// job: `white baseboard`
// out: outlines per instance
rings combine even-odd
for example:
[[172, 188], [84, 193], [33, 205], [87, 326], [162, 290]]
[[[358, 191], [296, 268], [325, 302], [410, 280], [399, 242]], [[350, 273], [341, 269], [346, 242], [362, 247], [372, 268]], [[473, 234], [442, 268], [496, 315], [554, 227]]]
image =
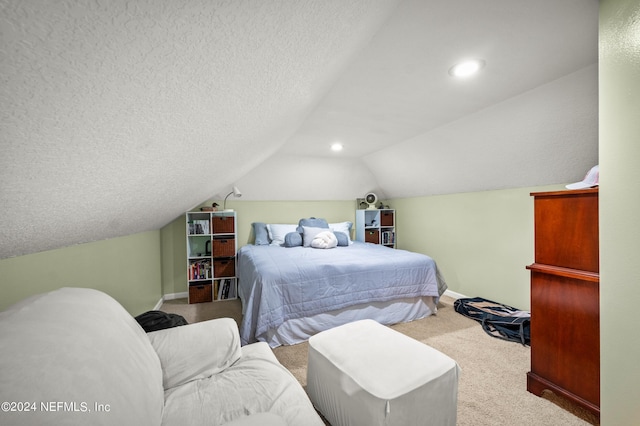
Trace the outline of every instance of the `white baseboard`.
[[162, 297], [155, 306], [153, 310], [158, 310], [162, 305], [164, 301], [184, 298], [188, 298], [188, 292], [179, 292], [181, 293], [177, 293], [167, 294]]
[[468, 296], [452, 291], [448, 289], [442, 294], [452, 298], [457, 299], [463, 298], [467, 298]]
[[161, 298], [154, 307], [153, 310], [159, 310], [164, 301], [164, 298]]
[[168, 294], [164, 295], [164, 300], [172, 300], [176, 299], [187, 298], [188, 296], [188, 292], [179, 292], [181, 293], [176, 293]]

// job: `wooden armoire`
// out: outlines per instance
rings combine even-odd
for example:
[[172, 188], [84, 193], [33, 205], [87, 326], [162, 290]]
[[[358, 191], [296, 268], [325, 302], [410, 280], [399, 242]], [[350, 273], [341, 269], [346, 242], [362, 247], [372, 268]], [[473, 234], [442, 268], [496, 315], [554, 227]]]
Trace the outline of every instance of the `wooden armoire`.
[[535, 236], [535, 263], [527, 267], [531, 272], [531, 370], [527, 375], [527, 390], [540, 397], [544, 390], [548, 390], [585, 408], [599, 417], [600, 391], [599, 278], [598, 197], [598, 187], [589, 189], [531, 193], [534, 198]]

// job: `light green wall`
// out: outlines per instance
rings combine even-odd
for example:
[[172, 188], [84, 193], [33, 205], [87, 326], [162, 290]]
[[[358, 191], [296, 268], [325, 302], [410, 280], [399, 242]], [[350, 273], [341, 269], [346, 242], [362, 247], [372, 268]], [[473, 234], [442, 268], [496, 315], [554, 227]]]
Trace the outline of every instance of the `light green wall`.
[[534, 261], [533, 226], [533, 202], [530, 192], [559, 189], [563, 186], [551, 186], [490, 191], [391, 200], [389, 204], [396, 209], [397, 245], [401, 248], [430, 255], [437, 263], [451, 291], [470, 297], [484, 297], [524, 309], [529, 309], [529, 272], [524, 268]]
[[86, 287], [101, 290], [115, 298], [133, 315], [152, 309], [161, 298], [160, 231], [152, 231], [124, 237], [89, 243], [33, 254], [0, 260], [0, 310], [28, 296], [64, 287]]
[[640, 425], [640, 369], [637, 364], [640, 359], [640, 334], [638, 330], [637, 312], [640, 299], [640, 221], [640, 199], [638, 187], [640, 180], [640, 62], [640, 3], [636, 0], [601, 0], [600, 5], [599, 87], [599, 150], [601, 177], [600, 196], [600, 233], [601, 273], [600, 296], [601, 318], [601, 425]]
[[[235, 209], [237, 217], [238, 243], [239, 247], [253, 241], [254, 238], [251, 227], [252, 222], [279, 223], [293, 223], [297, 224], [300, 218], [309, 217], [321, 217], [330, 222], [355, 221], [355, 199], [350, 201], [251, 201], [227, 200], [227, 208]], [[163, 282], [162, 286], [164, 294], [182, 293], [187, 291], [186, 262], [186, 232], [184, 216], [180, 216], [161, 230], [163, 259]], [[201, 204], [201, 206], [210, 206], [214, 199]], [[200, 206], [192, 209], [197, 212]], [[220, 200], [216, 200], [219, 204]]]
[[180, 216], [172, 222], [161, 229], [162, 265], [162, 289], [163, 295], [171, 295], [187, 291], [186, 280], [187, 280], [186, 269], [186, 231], [185, 216]]

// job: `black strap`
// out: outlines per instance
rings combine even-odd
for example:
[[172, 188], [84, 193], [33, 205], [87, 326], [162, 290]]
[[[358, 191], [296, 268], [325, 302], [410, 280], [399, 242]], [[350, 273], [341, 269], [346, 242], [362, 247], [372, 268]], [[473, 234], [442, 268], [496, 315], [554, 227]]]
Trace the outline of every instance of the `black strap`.
[[[499, 321], [492, 320], [488, 318], [482, 318], [481, 325], [484, 331], [491, 336], [499, 338], [503, 340], [512, 341], [516, 341], [514, 338], [504, 335], [502, 331], [495, 325], [496, 323], [504, 326], [507, 324], [511, 326], [517, 323], [519, 330], [518, 335], [520, 343], [524, 346], [526, 346], [526, 342], [524, 330], [524, 322], [519, 322], [519, 323]], [[497, 336], [494, 332], [498, 332]]]

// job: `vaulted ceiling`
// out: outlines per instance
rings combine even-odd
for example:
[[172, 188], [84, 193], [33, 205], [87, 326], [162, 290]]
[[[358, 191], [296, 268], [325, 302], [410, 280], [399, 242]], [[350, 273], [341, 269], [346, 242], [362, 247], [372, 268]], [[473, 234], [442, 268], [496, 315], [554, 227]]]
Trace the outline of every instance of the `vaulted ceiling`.
[[[373, 189], [388, 198], [419, 196], [560, 183], [578, 180], [597, 160], [597, 0], [300, 0], [188, 0], [36, 1], [4, 0], [0, 2], [0, 258], [160, 228], [202, 201], [226, 194], [234, 183], [242, 189], [244, 200], [354, 199]], [[482, 58], [487, 65], [473, 78], [458, 81], [448, 74], [449, 67], [465, 58]], [[328, 149], [335, 141], [345, 146], [338, 154]]]

